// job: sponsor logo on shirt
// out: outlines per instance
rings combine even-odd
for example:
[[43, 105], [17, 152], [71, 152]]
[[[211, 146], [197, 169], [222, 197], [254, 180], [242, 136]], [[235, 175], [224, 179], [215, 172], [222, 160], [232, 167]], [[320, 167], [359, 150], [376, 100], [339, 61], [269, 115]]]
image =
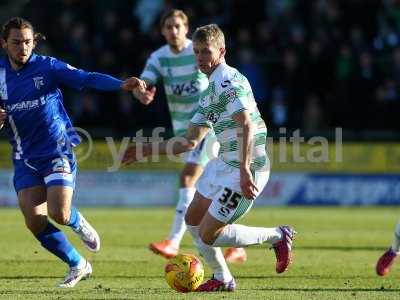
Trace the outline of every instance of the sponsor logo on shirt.
[[46, 104], [46, 100], [44, 96], [43, 96], [38, 99], [32, 100], [23, 101], [8, 105], [5, 106], [7, 113], [11, 113], [21, 111], [35, 109]]
[[181, 96], [190, 95], [194, 95], [198, 93], [199, 91], [199, 82], [196, 80], [191, 80], [190, 82], [184, 83], [175, 84], [171, 84], [171, 88], [174, 95]]

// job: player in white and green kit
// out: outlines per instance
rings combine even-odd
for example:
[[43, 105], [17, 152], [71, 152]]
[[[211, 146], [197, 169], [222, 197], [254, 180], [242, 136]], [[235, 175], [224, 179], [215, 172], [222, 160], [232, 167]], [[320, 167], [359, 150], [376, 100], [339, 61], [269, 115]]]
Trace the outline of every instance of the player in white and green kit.
[[[192, 41], [187, 38], [188, 28], [188, 19], [182, 10], [172, 10], [165, 13], [160, 20], [162, 33], [168, 43], [152, 53], [147, 62], [141, 77], [151, 87], [145, 92], [136, 91], [133, 95], [146, 105], [154, 100], [156, 89], [154, 85], [160, 80], [163, 82], [175, 136], [184, 136], [191, 120], [198, 108], [199, 97], [208, 87], [208, 77], [197, 68], [192, 46]], [[185, 166], [181, 174], [179, 196], [173, 225], [169, 237], [161, 242], [152, 243], [148, 246], [152, 251], [169, 259], [177, 255], [180, 243], [186, 228], [184, 218], [187, 208], [192, 200], [196, 190], [194, 186], [212, 155], [212, 149], [215, 138], [211, 133], [193, 150], [185, 156]], [[246, 260], [246, 254], [244, 249], [227, 249], [228, 260], [235, 262]]]
[[[186, 213], [185, 220], [197, 248], [213, 272], [213, 277], [198, 288], [199, 292], [232, 291], [237, 287], [219, 247], [241, 247], [266, 243], [273, 246], [276, 256], [276, 273], [283, 273], [291, 261], [291, 252], [292, 242], [295, 232], [289, 225], [270, 228], [245, 226], [233, 223], [249, 211], [254, 201], [267, 183], [269, 176], [269, 162], [266, 151], [266, 126], [260, 115], [250, 86], [246, 78], [236, 70], [225, 63], [225, 42], [223, 33], [217, 25], [211, 24], [197, 29], [193, 36], [193, 47], [199, 69], [209, 77], [209, 86], [206, 92], [201, 96], [199, 109], [192, 119], [184, 140], [168, 141], [161, 142], [157, 147], [160, 154], [177, 154], [191, 150], [213, 129], [221, 146], [218, 157], [207, 164], [204, 172], [196, 185], [197, 189], [195, 196]], [[125, 154], [123, 162], [128, 163], [136, 160], [136, 146], [131, 146]], [[151, 144], [142, 148], [144, 156], [152, 155], [154, 150]]]

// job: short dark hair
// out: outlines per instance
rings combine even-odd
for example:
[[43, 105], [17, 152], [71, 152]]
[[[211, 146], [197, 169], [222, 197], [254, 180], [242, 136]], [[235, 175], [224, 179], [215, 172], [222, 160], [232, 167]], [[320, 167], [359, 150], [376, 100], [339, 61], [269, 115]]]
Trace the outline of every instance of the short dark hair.
[[1, 37], [5, 40], [7, 40], [9, 36], [11, 29], [24, 29], [28, 28], [28, 29], [32, 30], [33, 35], [34, 37], [34, 41], [46, 40], [46, 37], [42, 34], [38, 32], [36, 32], [32, 24], [27, 20], [23, 18], [19, 17], [15, 17], [10, 19], [2, 26], [1, 35]]
[[160, 26], [162, 29], [167, 19], [171, 17], [178, 17], [182, 19], [185, 26], [188, 27], [189, 27], [189, 20], [187, 15], [181, 10], [176, 9], [172, 9], [163, 13], [160, 20]]

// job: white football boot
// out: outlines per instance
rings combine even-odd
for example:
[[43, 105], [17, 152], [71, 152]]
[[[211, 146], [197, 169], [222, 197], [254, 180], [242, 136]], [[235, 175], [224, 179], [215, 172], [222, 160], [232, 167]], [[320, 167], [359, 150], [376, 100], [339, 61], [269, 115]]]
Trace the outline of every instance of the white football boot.
[[71, 288], [75, 286], [79, 281], [89, 278], [92, 273], [92, 269], [91, 264], [87, 261], [85, 261], [85, 265], [81, 268], [75, 267], [71, 267], [66, 275], [64, 279], [59, 285], [60, 288]]
[[96, 252], [100, 251], [100, 238], [97, 232], [96, 231], [88, 222], [83, 216], [80, 212], [78, 212], [80, 220], [78, 229], [73, 229], [73, 230], [81, 239], [89, 251]]

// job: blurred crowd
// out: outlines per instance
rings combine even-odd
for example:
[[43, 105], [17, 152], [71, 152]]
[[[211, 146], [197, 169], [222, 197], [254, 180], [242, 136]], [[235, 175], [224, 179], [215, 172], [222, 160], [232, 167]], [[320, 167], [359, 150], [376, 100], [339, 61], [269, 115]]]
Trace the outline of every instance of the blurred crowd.
[[[37, 30], [47, 35], [47, 41], [40, 45], [38, 52], [61, 58], [78, 67], [90, 70], [110, 73], [116, 76], [140, 75], [148, 55], [164, 43], [159, 29], [159, 16], [166, 8], [181, 8], [189, 15], [191, 33], [198, 26], [210, 23], [218, 23], [226, 34], [227, 46], [227, 63], [236, 67], [249, 79], [261, 112], [271, 130], [281, 127], [298, 128], [308, 132], [317, 132], [337, 127], [355, 131], [395, 131], [400, 128], [398, 117], [400, 110], [400, 0], [200, 0], [182, 1], [162, 0], [84, 0], [33, 0], [24, 2], [19, 13], [33, 22]], [[82, 94], [67, 89], [65, 100], [67, 107], [78, 126], [96, 128], [100, 130], [110, 128], [121, 135], [141, 129], [162, 126], [170, 127], [169, 117], [161, 85], [155, 103], [147, 107], [140, 104], [128, 94], [102, 93], [87, 91]]]

